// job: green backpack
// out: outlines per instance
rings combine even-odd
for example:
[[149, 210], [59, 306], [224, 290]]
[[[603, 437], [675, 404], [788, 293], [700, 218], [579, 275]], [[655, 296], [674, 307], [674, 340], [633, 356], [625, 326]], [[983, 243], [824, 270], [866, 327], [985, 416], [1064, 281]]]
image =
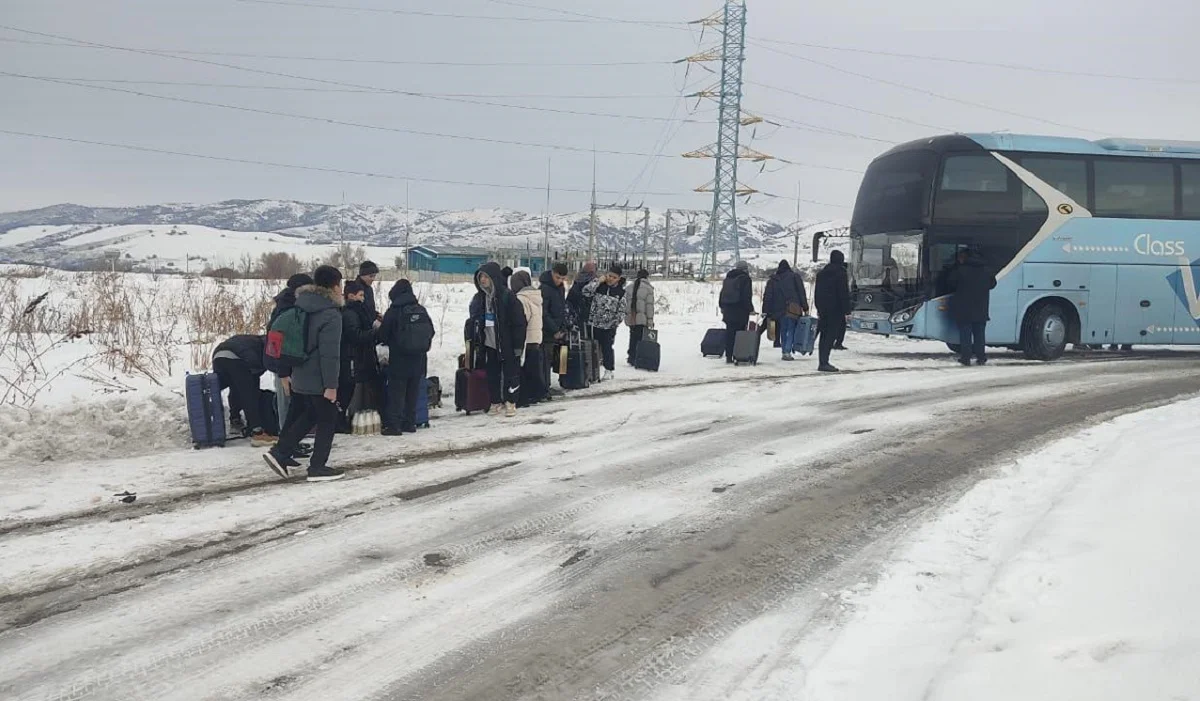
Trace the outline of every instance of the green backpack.
[[[303, 363], [308, 357], [307, 343], [308, 333], [308, 314], [298, 307], [293, 307], [281, 313], [271, 325], [266, 338], [264, 353], [270, 365], [295, 367]], [[275, 368], [266, 368], [278, 372]]]

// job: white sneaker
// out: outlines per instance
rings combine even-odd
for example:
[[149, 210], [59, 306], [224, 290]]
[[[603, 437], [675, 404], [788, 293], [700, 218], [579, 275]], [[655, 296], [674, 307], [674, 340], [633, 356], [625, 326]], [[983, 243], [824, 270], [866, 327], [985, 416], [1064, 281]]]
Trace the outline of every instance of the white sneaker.
[[505, 404], [505, 416], [509, 418], [516, 417], [517, 413], [516, 405], [510, 402]]
[[606, 369], [603, 374], [602, 381], [608, 381], [614, 379], [614, 371]]
[[489, 410], [488, 415], [495, 417], [500, 416], [502, 411], [503, 405], [501, 404], [493, 404]]

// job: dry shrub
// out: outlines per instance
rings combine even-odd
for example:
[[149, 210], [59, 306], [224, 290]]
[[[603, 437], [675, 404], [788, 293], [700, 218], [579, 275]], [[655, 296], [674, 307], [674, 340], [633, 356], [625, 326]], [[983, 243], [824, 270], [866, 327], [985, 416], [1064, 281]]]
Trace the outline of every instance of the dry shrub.
[[271, 285], [263, 282], [255, 285], [189, 285], [189, 293], [184, 314], [186, 319], [192, 367], [197, 370], [207, 370], [210, 364], [212, 351], [216, 344], [231, 336], [241, 334], [260, 334], [264, 332], [274, 305]]

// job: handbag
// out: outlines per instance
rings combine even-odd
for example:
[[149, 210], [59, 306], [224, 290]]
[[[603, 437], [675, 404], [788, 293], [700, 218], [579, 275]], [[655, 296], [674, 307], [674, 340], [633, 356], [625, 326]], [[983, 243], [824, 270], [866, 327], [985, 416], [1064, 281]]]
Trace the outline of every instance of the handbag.
[[769, 340], [773, 342], [777, 340], [778, 334], [777, 322], [773, 319], [767, 321], [767, 335]]
[[789, 301], [786, 306], [786, 313], [789, 318], [797, 319], [803, 316], [803, 307], [797, 302], [793, 301]]

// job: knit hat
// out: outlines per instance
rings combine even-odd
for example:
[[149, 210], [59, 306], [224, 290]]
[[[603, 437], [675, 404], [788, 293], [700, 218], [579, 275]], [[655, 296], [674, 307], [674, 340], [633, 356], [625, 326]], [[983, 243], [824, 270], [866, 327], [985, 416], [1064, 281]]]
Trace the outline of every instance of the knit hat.
[[320, 287], [332, 289], [338, 285], [343, 278], [341, 272], [335, 267], [326, 265], [322, 265], [315, 270], [313, 276], [314, 283]]
[[743, 260], [739, 260], [735, 265], [735, 269], [747, 272], [749, 271], [749, 263]]
[[378, 265], [373, 262], [368, 260], [360, 264], [359, 269], [359, 277], [362, 277], [372, 275], [378, 275], [380, 271]]
[[314, 284], [314, 279], [308, 274], [304, 273], [300, 273], [290, 277], [287, 282], [286, 288], [294, 291], [302, 287]]

